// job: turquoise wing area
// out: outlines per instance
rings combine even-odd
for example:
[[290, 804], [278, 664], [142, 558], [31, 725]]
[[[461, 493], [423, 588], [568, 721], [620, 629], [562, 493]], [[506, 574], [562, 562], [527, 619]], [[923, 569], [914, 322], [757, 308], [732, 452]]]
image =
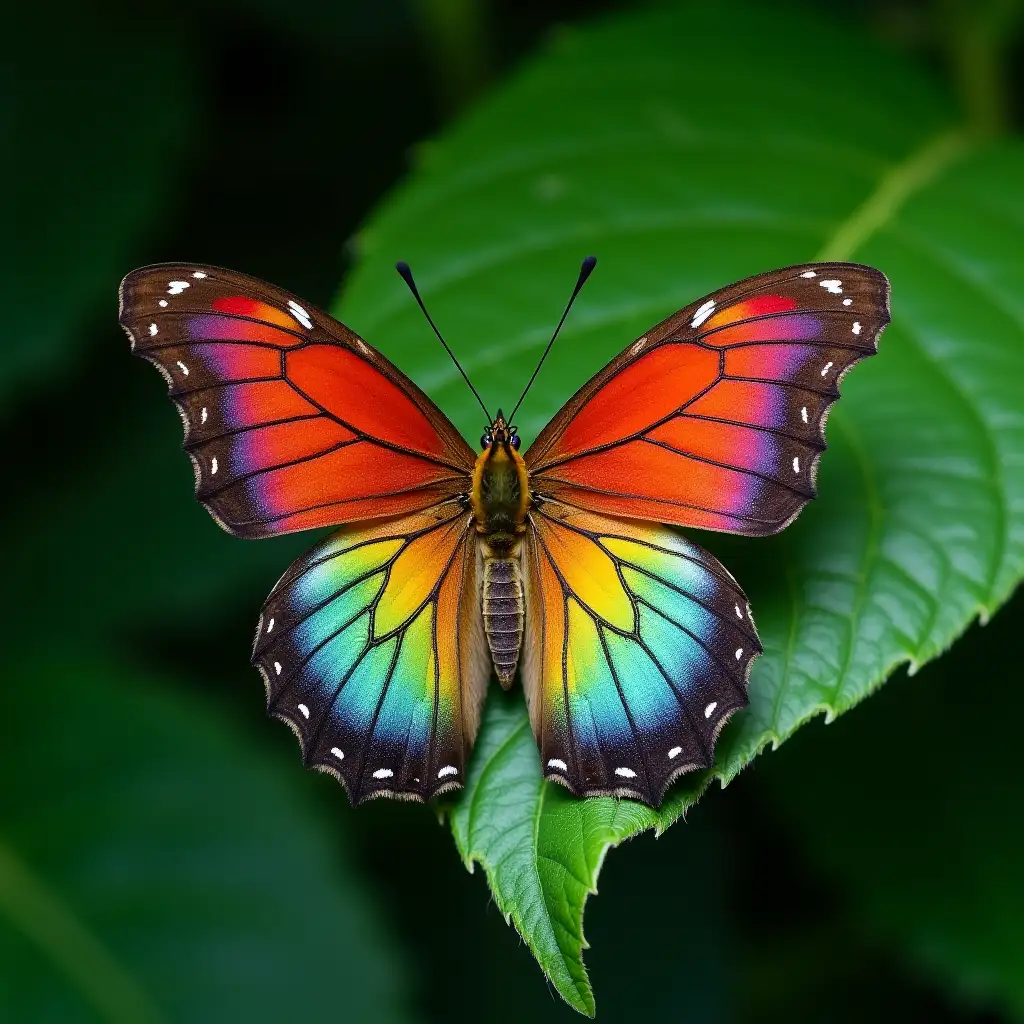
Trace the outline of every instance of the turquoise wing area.
[[524, 687], [546, 777], [582, 796], [616, 794], [659, 805], [669, 784], [682, 773], [711, 765], [718, 733], [733, 713], [746, 705], [750, 664], [762, 650], [744, 592], [713, 556], [666, 526], [594, 515], [551, 500], [531, 512], [524, 554], [528, 622], [523, 661]]
[[265, 681], [269, 712], [287, 723], [298, 736], [306, 765], [331, 773], [341, 781], [354, 805], [378, 795], [424, 800], [462, 784], [466, 759], [475, 739], [490, 669], [477, 591], [476, 543], [469, 516], [454, 500], [415, 514], [337, 531], [289, 568], [267, 599], [259, 620], [253, 658]]

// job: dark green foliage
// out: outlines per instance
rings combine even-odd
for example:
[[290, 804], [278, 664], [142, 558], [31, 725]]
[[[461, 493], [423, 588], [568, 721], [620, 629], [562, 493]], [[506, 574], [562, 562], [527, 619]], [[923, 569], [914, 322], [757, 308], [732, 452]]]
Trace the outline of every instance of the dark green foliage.
[[4, 966], [0, 1013], [4, 1020], [226, 1021], [232, 1019], [334, 1021], [341, 999], [351, 1019], [400, 1020], [407, 984], [401, 963], [386, 964], [381, 953], [385, 939], [357, 885], [346, 881], [345, 860], [318, 822], [299, 775], [269, 764], [199, 699], [168, 694], [163, 686], [129, 667], [79, 651], [73, 659], [40, 658], [10, 665], [0, 748], [5, 779], [0, 867], [0, 961]]
[[826, 731], [811, 729], [758, 780], [770, 791], [772, 803], [790, 822], [805, 852], [807, 870], [833, 882], [843, 894], [843, 910], [877, 945], [894, 949], [928, 975], [951, 980], [967, 1001], [982, 1004], [995, 1000], [1017, 1016], [1024, 1014], [1024, 943], [1020, 942], [1024, 895], [1018, 875], [1024, 858], [1024, 822], [1018, 812], [1024, 777], [1016, 733], [1024, 708], [1019, 648], [1022, 602], [1018, 596], [987, 628], [975, 627], [950, 654], [911, 679], [901, 679], [864, 713]]
[[[3, 340], [0, 368], [5, 435], [5, 666], [0, 703], [0, 1017], [14, 1021], [561, 1021], [572, 1017], [531, 963], [575, 1009], [610, 1020], [1024, 1020], [1020, 813], [1024, 783], [1017, 762], [1019, 598], [923, 671], [972, 624], [1007, 603], [1024, 569], [1024, 152], [1010, 125], [1019, 110], [1020, 5], [1008, 0], [843, 6], [718, 2], [636, 7], [561, 0], [556, 6], [434, 1], [394, 5], [211, 2], [136, 13], [128, 4], [31, 6], [12, 20], [5, 40]], [[723, 734], [714, 771], [675, 786], [660, 813], [630, 802], [578, 801], [543, 783], [519, 688], [491, 695], [466, 791], [442, 810], [375, 804], [353, 813], [332, 781], [303, 774], [291, 735], [262, 718], [262, 688], [247, 662], [256, 610], [276, 578], [313, 537], [247, 544], [222, 534], [191, 497], [192, 474], [158, 375], [132, 360], [114, 318], [116, 281], [140, 262], [194, 258], [265, 276], [325, 306], [352, 262], [337, 312], [430, 392], [471, 441], [482, 416], [391, 267], [408, 259], [432, 313], [490, 406], [514, 403], [589, 251], [601, 260], [518, 418], [525, 445], [577, 386], [651, 324], [698, 295], [760, 269], [823, 257], [877, 264], [893, 281], [893, 320], [876, 359], [852, 372], [830, 424], [818, 499], [784, 535], [759, 541], [700, 535], [747, 588], [766, 650], [752, 677], [752, 705]], [[897, 672], [886, 691], [834, 725], [813, 724], [776, 756], [757, 759], [819, 714], [831, 723]], [[593, 988], [583, 965], [583, 907], [604, 871], [587, 923]], [[438, 124], [487, 80], [492, 90], [448, 127]], [[731, 786], [692, 806], [711, 781]]]
[[175, 26], [138, 18], [120, 19], [116, 30], [78, 4], [57, 13], [47, 5], [28, 5], [6, 22], [0, 86], [6, 99], [0, 130], [5, 162], [3, 189], [4, 254], [0, 276], [0, 303], [4, 311], [4, 344], [0, 352], [0, 402], [9, 409], [18, 387], [40, 375], [72, 370], [82, 353], [76, 338], [83, 316], [108, 307], [111, 281], [120, 277], [123, 258], [147, 221], [166, 208], [174, 170], [183, 153], [193, 98], [183, 38]]

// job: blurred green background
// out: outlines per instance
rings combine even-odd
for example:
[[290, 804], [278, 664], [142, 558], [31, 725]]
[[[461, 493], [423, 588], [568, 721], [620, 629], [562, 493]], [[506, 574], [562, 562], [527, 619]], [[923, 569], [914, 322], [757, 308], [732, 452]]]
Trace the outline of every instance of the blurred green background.
[[[353, 813], [333, 780], [302, 772], [293, 737], [265, 716], [259, 676], [248, 666], [252, 627], [264, 596], [307, 537], [248, 545], [223, 536], [191, 498], [191, 471], [180, 449], [180, 426], [156, 375], [132, 358], [116, 322], [115, 285], [134, 265], [185, 258], [245, 270], [328, 307], [357, 258], [349, 240], [393, 187], [431, 152], [422, 145], [566, 27], [637, 6], [615, 1], [410, 0], [406, 3], [211, 0], [150, 7], [114, 2], [85, 6], [68, 2], [20, 10], [7, 27], [0, 122], [4, 152], [1, 385], [9, 500], [4, 504], [7, 656], [0, 717], [0, 1019], [7, 1021], [541, 1021], [573, 1018], [493, 904], [480, 873], [466, 873], [432, 808], [378, 802]], [[826, 729], [816, 722], [658, 840], [640, 838], [610, 857], [587, 919], [588, 961], [602, 1018], [723, 1022], [875, 1020], [973, 1022], [1024, 1020], [1024, 770], [1017, 751], [1024, 699], [1018, 653], [1022, 600], [1018, 595], [984, 628], [976, 626], [949, 654], [911, 678], [902, 670], [880, 694]], [[1024, 37], [1016, 3], [865, 2], [794, 7], [801, 19], [838, 19], [927, 69], [983, 130], [1014, 133], [1024, 114]], [[728, 46], [728, 23], [719, 38], [681, 39], [679, 48]], [[573, 266], [551, 293], [569, 290]]]

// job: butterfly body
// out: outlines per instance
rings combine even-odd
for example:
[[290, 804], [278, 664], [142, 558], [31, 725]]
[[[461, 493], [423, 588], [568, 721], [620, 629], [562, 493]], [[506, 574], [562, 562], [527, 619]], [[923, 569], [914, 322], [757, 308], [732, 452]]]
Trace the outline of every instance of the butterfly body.
[[476, 459], [470, 498], [482, 561], [482, 585], [481, 598], [485, 632], [499, 682], [506, 690], [511, 686], [518, 663], [522, 640], [525, 609], [520, 559], [526, 519], [531, 500], [528, 473], [524, 460], [518, 451], [518, 440], [499, 409], [497, 417], [481, 439], [483, 450]]
[[850, 263], [818, 263], [784, 268], [737, 282], [681, 309], [642, 335], [580, 389], [520, 456], [517, 432], [498, 411], [475, 452], [417, 385], [345, 325], [269, 283], [213, 267], [171, 263], [136, 270], [122, 282], [120, 319], [136, 352], [159, 367], [182, 418], [199, 499], [228, 532], [253, 539], [326, 526], [336, 529], [284, 573], [261, 608], [252, 657], [264, 680], [268, 710], [296, 732], [306, 764], [337, 776], [354, 804], [381, 795], [421, 801], [462, 785], [491, 678], [508, 687], [519, 670], [544, 777], [579, 796], [614, 795], [657, 805], [679, 774], [711, 766], [720, 729], [748, 700], [748, 673], [761, 648], [746, 594], [716, 558], [679, 532], [680, 526], [764, 537], [785, 528], [816, 493], [816, 469], [825, 445], [825, 421], [844, 373], [874, 351], [888, 319], [888, 281], [878, 270]]

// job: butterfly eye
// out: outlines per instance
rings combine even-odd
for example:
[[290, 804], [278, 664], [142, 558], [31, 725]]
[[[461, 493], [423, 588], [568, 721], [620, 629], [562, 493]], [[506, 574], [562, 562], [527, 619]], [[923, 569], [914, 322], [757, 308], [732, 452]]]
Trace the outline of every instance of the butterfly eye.
[[510, 439], [510, 443], [513, 449], [518, 450], [520, 447], [520, 440], [519, 435], [513, 434]]
[[490, 447], [492, 442], [491, 434], [485, 432], [481, 437], [480, 444], [482, 449], [486, 449]]

